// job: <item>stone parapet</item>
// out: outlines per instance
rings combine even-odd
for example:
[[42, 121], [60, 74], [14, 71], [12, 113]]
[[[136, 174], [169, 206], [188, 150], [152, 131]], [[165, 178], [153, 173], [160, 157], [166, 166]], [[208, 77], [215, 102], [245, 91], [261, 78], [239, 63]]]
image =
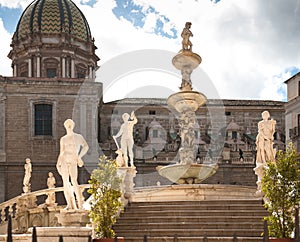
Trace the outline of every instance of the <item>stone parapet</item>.
[[239, 186], [231, 185], [209, 184], [193, 184], [191, 185], [172, 185], [168, 186], [152, 187], [136, 189], [134, 195], [133, 193], [130, 199], [130, 202], [150, 202], [173, 201], [193, 201], [216, 200], [232, 200], [236, 199], [257, 200], [261, 198], [255, 197], [256, 187]]

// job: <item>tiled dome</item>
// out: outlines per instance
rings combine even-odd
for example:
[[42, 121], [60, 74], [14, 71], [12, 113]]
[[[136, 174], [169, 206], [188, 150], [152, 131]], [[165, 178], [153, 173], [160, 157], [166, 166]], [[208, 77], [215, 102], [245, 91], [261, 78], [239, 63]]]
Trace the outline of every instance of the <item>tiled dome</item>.
[[25, 37], [29, 34], [35, 33], [50, 34], [54, 34], [63, 32], [71, 34], [81, 40], [87, 41], [91, 39], [91, 35], [89, 26], [83, 14], [75, 4], [70, 0], [35, 0], [26, 8], [22, 15], [20, 19], [15, 33], [18, 40]]

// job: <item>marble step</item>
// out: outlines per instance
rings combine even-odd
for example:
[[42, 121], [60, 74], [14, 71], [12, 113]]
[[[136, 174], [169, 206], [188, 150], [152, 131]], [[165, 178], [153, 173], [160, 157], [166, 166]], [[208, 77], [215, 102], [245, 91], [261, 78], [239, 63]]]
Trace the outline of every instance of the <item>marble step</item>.
[[141, 230], [132, 228], [131, 230], [121, 229], [117, 229], [117, 235], [125, 237], [125, 239], [128, 237], [142, 237], [145, 235], [155, 237], [172, 236], [177, 235], [181, 237], [197, 237], [202, 236], [217, 237], [215, 236], [222, 237], [233, 237], [235, 234], [240, 237], [257, 237], [262, 235], [263, 229], [235, 229], [179, 229], [178, 228], [174, 229], [147, 229]]
[[[162, 237], [147, 237], [147, 242], [174, 242], [174, 237], [171, 237], [166, 236]], [[205, 237], [177, 237], [177, 242], [204, 242]], [[263, 238], [261, 237], [237, 237], [235, 241], [236, 242], [263, 242]], [[233, 237], [206, 237], [206, 242], [231, 242], [233, 241]], [[143, 241], [144, 237], [126, 237], [126, 242], [139, 242]]]
[[139, 223], [131, 224], [117, 224], [113, 227], [118, 231], [127, 229], [128, 231], [132, 229], [137, 230], [144, 230], [167, 229], [188, 229], [186, 230], [193, 229], [242, 229], [240, 230], [245, 229], [245, 230], [252, 229], [260, 229], [260, 231], [263, 227], [263, 219], [259, 222], [230, 222], [232, 223], [224, 222], [205, 222], [195, 223], [188, 221], [190, 222], [173, 222], [164, 220], [159, 223], [150, 222], [148, 223]]
[[[181, 223], [186, 222], [195, 223], [208, 222], [214, 222], [235, 223], [239, 223], [247, 221], [248, 222], [253, 222], [262, 221], [262, 216], [228, 216], [220, 215], [218, 216], [183, 216], [177, 217], [179, 216], [168, 216], [167, 218], [168, 222], [177, 222]], [[141, 215], [140, 216], [132, 217], [122, 217], [118, 218], [118, 223], [121, 224], [125, 224], [124, 221], [127, 224], [148, 223], [146, 222], [159, 223], [160, 223], [166, 219], [166, 217], [164, 216], [159, 216], [145, 217]]]

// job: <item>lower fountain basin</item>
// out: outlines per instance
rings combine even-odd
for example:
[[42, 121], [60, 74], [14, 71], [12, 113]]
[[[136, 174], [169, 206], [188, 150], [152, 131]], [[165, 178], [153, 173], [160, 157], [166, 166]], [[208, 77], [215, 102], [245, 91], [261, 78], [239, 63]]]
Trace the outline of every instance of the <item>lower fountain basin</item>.
[[172, 164], [174, 165], [163, 166], [159, 166], [156, 168], [159, 174], [174, 183], [181, 184], [198, 184], [200, 183], [211, 176], [217, 172], [218, 166], [217, 164], [189, 164], [185, 165], [181, 164]]

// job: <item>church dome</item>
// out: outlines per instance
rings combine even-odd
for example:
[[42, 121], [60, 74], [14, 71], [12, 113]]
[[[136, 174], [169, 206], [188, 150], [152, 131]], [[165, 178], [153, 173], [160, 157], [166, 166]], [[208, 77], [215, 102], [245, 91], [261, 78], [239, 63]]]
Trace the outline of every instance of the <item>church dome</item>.
[[21, 17], [18, 23], [17, 28], [15, 34], [15, 38], [18, 39], [26, 38], [28, 34], [32, 34], [36, 33], [43, 34], [53, 34], [66, 33], [70, 34], [74, 37], [84, 41], [91, 41], [91, 36], [90, 29], [87, 21], [83, 14], [77, 6], [70, 0], [35, 0], [26, 8]]

